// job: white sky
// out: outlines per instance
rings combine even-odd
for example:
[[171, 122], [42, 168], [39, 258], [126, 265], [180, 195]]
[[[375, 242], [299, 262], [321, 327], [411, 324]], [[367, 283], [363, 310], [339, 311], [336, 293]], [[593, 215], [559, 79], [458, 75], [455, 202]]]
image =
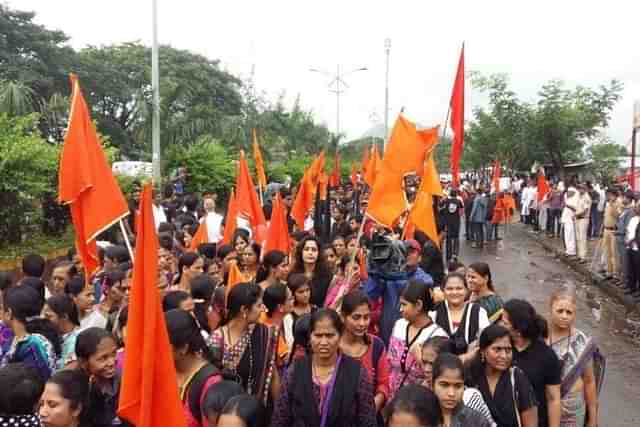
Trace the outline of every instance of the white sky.
[[[312, 2], [300, 0], [247, 1], [159, 0], [159, 38], [161, 43], [197, 52], [221, 61], [224, 67], [235, 74], [248, 77], [252, 63], [256, 66], [255, 84], [273, 100], [284, 90], [290, 104], [298, 93], [303, 105], [335, 131], [336, 102], [326, 85], [329, 79], [307, 70], [311, 67], [335, 70], [338, 64], [345, 70], [366, 66], [369, 70], [356, 73], [346, 79], [350, 86], [341, 99], [341, 129], [350, 138], [360, 137], [372, 124], [372, 113], [382, 120], [384, 108], [384, 38], [392, 39], [390, 75], [390, 125], [403, 105], [408, 116], [426, 126], [444, 122], [461, 43], [466, 40], [466, 69], [485, 73], [504, 72], [510, 74], [512, 87], [522, 99], [531, 100], [543, 83], [552, 78], [564, 79], [570, 84], [593, 86], [618, 77], [625, 85], [623, 98], [614, 111], [608, 134], [623, 145], [630, 139], [633, 101], [640, 98], [640, 41], [638, 29], [640, 2], [636, 0], [540, 0], [533, 2], [511, 1], [395, 1], [329, 0]], [[151, 0], [4, 0], [10, 7], [37, 12], [37, 23], [66, 32], [75, 48], [137, 40], [151, 44]], [[482, 97], [467, 86], [467, 119], [471, 119], [471, 106], [482, 102]]]

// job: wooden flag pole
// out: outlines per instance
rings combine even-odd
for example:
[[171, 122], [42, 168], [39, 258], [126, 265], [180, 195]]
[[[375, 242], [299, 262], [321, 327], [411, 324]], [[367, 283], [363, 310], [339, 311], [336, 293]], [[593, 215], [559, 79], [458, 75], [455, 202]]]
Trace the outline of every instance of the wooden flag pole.
[[133, 264], [134, 261], [134, 256], [132, 248], [127, 231], [126, 231], [124, 223], [122, 219], [120, 219], [119, 222], [120, 229], [122, 234], [125, 241], [126, 246], [130, 255], [130, 257]]

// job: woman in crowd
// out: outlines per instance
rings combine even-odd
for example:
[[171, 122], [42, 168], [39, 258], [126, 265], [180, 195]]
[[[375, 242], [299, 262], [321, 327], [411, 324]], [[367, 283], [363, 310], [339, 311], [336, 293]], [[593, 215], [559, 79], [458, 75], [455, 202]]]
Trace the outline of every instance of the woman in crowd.
[[468, 266], [466, 270], [466, 278], [469, 289], [471, 293], [470, 297], [470, 301], [474, 302], [485, 309], [490, 322], [492, 323], [500, 319], [502, 312], [503, 301], [495, 292], [492, 280], [490, 268], [488, 264], [483, 262], [477, 262]]
[[340, 236], [341, 235], [337, 235], [333, 238], [332, 243], [332, 245], [335, 251], [335, 256], [339, 259], [346, 255], [346, 247], [344, 237]]
[[45, 381], [37, 370], [23, 363], [12, 363], [0, 369], [0, 390], [2, 390], [0, 397], [0, 425], [4, 427], [38, 427], [41, 425], [35, 412], [44, 388]]
[[436, 324], [443, 328], [452, 339], [453, 347], [453, 353], [462, 357], [463, 361], [469, 361], [474, 357], [477, 350], [476, 344], [481, 332], [489, 325], [487, 313], [479, 304], [465, 301], [467, 293], [467, 285], [465, 276], [459, 273], [451, 273], [445, 277], [443, 289], [445, 300], [437, 305], [434, 312], [429, 313]]
[[78, 316], [80, 323], [80, 329], [86, 329], [92, 327], [99, 327], [105, 329], [108, 319], [100, 313], [100, 311], [95, 309], [95, 296], [93, 286], [85, 281], [84, 275], [76, 275], [68, 282], [65, 288], [65, 292], [73, 301], [78, 311]]
[[167, 312], [174, 309], [180, 309], [190, 313], [193, 313], [195, 306], [194, 301], [190, 294], [184, 291], [180, 290], [176, 290], [167, 293], [162, 299], [162, 306], [163, 312]]
[[525, 300], [513, 299], [505, 303], [501, 324], [510, 332], [513, 344], [513, 363], [526, 374], [533, 388], [538, 404], [539, 427], [558, 427], [560, 422], [561, 408], [560, 388], [562, 367], [556, 353], [542, 340], [547, 328], [546, 321], [538, 315], [532, 305]]
[[216, 358], [216, 364], [222, 368], [228, 376], [234, 377], [243, 387], [250, 394], [258, 397], [262, 403], [269, 406], [278, 393], [280, 384], [280, 380], [276, 366], [277, 334], [274, 329], [258, 323], [260, 316], [264, 309], [261, 289], [257, 284], [249, 283], [242, 283], [233, 287], [227, 297], [228, 322], [212, 333], [211, 340], [211, 346]]
[[438, 398], [443, 419], [442, 427], [491, 427], [492, 425], [484, 415], [467, 406], [463, 402], [463, 396], [465, 388], [464, 368], [460, 358], [450, 353], [443, 353], [438, 356], [433, 365], [432, 383], [434, 392]]
[[331, 283], [324, 302], [324, 307], [330, 308], [338, 310], [344, 296], [350, 291], [357, 288], [361, 285], [360, 269], [356, 260], [352, 261], [350, 256], [343, 256], [339, 263], [337, 272], [334, 276]]
[[310, 282], [311, 288], [311, 303], [319, 307], [323, 306], [332, 277], [325, 263], [324, 257], [320, 253], [320, 245], [318, 239], [313, 236], [307, 236], [300, 242], [296, 248], [294, 264], [291, 273], [303, 273]]
[[47, 296], [57, 295], [61, 295], [65, 293], [65, 286], [77, 272], [72, 262], [64, 260], [56, 263], [53, 268], [52, 271], [47, 290]]
[[322, 253], [325, 259], [326, 264], [328, 269], [332, 275], [337, 274], [338, 270], [338, 265], [339, 259], [337, 256], [335, 248], [332, 245], [326, 244], [322, 248]]
[[208, 275], [211, 279], [215, 288], [223, 282], [223, 277], [222, 266], [221, 261], [217, 258], [209, 259], [205, 260], [204, 267], [204, 273]]
[[164, 275], [166, 279], [169, 284], [173, 284], [178, 270], [177, 266], [178, 262], [177, 258], [171, 250], [161, 247], [160, 248], [158, 254], [158, 265], [160, 273]]
[[345, 295], [341, 308], [341, 314], [344, 321], [344, 332], [341, 337], [340, 346], [342, 353], [359, 361], [366, 368], [373, 385], [375, 406], [378, 413], [383, 409], [389, 395], [389, 368], [386, 351], [383, 342], [377, 336], [367, 334], [371, 318], [371, 310], [370, 303], [366, 295], [361, 290], [355, 290]]
[[338, 314], [330, 309], [320, 309], [312, 315], [310, 329], [310, 338], [311, 354], [297, 360], [287, 373], [272, 419], [271, 427], [306, 426], [349, 426], [372, 427], [376, 426], [376, 418], [372, 386], [365, 368], [357, 361], [339, 351], [339, 344], [344, 326]]
[[41, 421], [43, 427], [93, 427], [90, 421], [90, 409], [87, 397], [90, 393], [89, 377], [81, 371], [77, 370], [63, 370], [53, 375], [46, 384], [40, 403], [39, 414]]
[[198, 322], [200, 327], [207, 335], [211, 333], [211, 330], [209, 324], [209, 314], [212, 309], [212, 305], [214, 289], [214, 285], [210, 277], [204, 273], [195, 277], [194, 278], [191, 283], [191, 296], [194, 303], [193, 312]]
[[245, 247], [249, 245], [250, 241], [248, 231], [244, 229], [240, 228], [236, 228], [233, 234], [232, 240], [234, 249], [236, 253], [240, 256], [244, 251]]
[[498, 427], [538, 427], [538, 414], [536, 397], [528, 378], [519, 368], [511, 366], [513, 348], [509, 331], [501, 325], [493, 324], [488, 327], [482, 332], [479, 342], [479, 355], [471, 362], [469, 382], [475, 387], [479, 389]]
[[191, 287], [191, 280], [196, 276], [203, 273], [204, 263], [203, 259], [195, 252], [186, 252], [180, 256], [178, 263], [178, 273], [174, 281], [175, 289], [181, 290], [190, 293]]
[[222, 379], [220, 373], [207, 358], [210, 354], [199, 328], [193, 316], [183, 310], [176, 309], [165, 312], [165, 317], [169, 338], [173, 351], [180, 396], [187, 421], [188, 427], [200, 427], [208, 425], [202, 410], [201, 404], [208, 390]]
[[420, 366], [420, 350], [424, 342], [434, 336], [447, 336], [446, 332], [431, 320], [427, 313], [433, 309], [433, 303], [429, 288], [424, 282], [410, 280], [400, 296], [400, 310], [402, 317], [396, 321], [389, 341], [388, 356], [391, 370], [390, 381], [390, 391], [392, 396], [403, 386], [408, 384], [421, 383], [424, 379], [422, 370]]
[[23, 363], [38, 370], [43, 379], [47, 380], [56, 368], [56, 362], [61, 353], [61, 344], [59, 335], [54, 325], [46, 319], [39, 317], [42, 310], [43, 303], [38, 292], [28, 286], [20, 286], [7, 289], [3, 296], [3, 322], [13, 331], [14, 337], [10, 347], [0, 361], [0, 367], [5, 366], [10, 363]]
[[259, 322], [267, 326], [275, 328], [278, 334], [277, 359], [277, 364], [279, 368], [283, 367], [288, 359], [293, 341], [293, 325], [291, 321], [284, 322], [285, 318], [292, 319], [286, 316], [291, 312], [293, 305], [293, 295], [286, 285], [279, 282], [268, 287], [263, 293], [263, 301], [266, 311], [262, 313]]
[[288, 263], [287, 256], [284, 252], [277, 250], [271, 250], [263, 256], [262, 264], [256, 277], [256, 281], [264, 292], [270, 285], [278, 283], [284, 283], [286, 280], [288, 272]]
[[236, 396], [245, 394], [242, 386], [236, 382], [227, 380], [223, 380], [214, 384], [206, 390], [204, 399], [202, 402], [202, 412], [208, 423], [208, 427], [213, 427], [218, 425], [219, 417], [227, 402], [232, 398]]
[[251, 243], [244, 247], [243, 252], [239, 252], [240, 256], [240, 262], [239, 267], [244, 276], [246, 282], [256, 282], [256, 276], [258, 271], [261, 248], [259, 244], [255, 243]]
[[[449, 338], [441, 337], [433, 337], [423, 343], [422, 352], [422, 366], [425, 377], [423, 384], [426, 388], [433, 390], [433, 383], [434, 379], [433, 372], [435, 362], [441, 354], [451, 353], [452, 347], [452, 342]], [[462, 403], [467, 407], [481, 414], [489, 423], [493, 427], [496, 425], [491, 415], [491, 413], [482, 396], [481, 392], [475, 388], [467, 386], [464, 389], [462, 396]]]
[[72, 299], [66, 295], [57, 295], [49, 298], [45, 304], [42, 312], [42, 316], [54, 325], [61, 339], [61, 355], [57, 362], [56, 369], [70, 368], [75, 367], [76, 358], [75, 349], [77, 336], [80, 331], [80, 323], [78, 317], [78, 311]]
[[432, 391], [424, 387], [417, 384], [410, 384], [400, 389], [390, 404], [385, 409], [385, 417], [387, 421], [386, 427], [440, 427], [443, 420], [438, 399]]
[[561, 427], [583, 426], [594, 427], [598, 425], [598, 391], [603, 379], [603, 359], [595, 342], [582, 331], [575, 327], [576, 315], [576, 302], [575, 289], [560, 289], [552, 294], [550, 302], [550, 324], [547, 342], [555, 352], [561, 362], [562, 370], [561, 397]]
[[107, 323], [114, 324], [114, 318], [117, 314], [121, 306], [128, 303], [130, 288], [130, 280], [128, 276], [128, 272], [132, 271], [132, 267], [128, 262], [113, 270], [106, 273], [102, 285], [102, 291], [103, 297], [97, 306], [96, 311], [101, 314], [104, 319], [108, 319]]
[[117, 343], [113, 335], [101, 328], [92, 327], [82, 331], [77, 337], [76, 348], [76, 354], [80, 368], [90, 379], [89, 405], [91, 421], [90, 425], [94, 427], [107, 427], [119, 422], [116, 415], [120, 385], [120, 373], [116, 368]]
[[265, 424], [264, 413], [264, 409], [260, 401], [253, 396], [245, 395], [238, 395], [229, 400], [221, 412], [218, 422], [218, 427], [263, 427]]
[[287, 286], [292, 293], [294, 298], [294, 304], [291, 313], [287, 316], [291, 316], [291, 323], [294, 325], [298, 318], [306, 314], [310, 314], [317, 310], [317, 307], [311, 303], [311, 289], [308, 278], [303, 273], [293, 273], [288, 276], [287, 282]]

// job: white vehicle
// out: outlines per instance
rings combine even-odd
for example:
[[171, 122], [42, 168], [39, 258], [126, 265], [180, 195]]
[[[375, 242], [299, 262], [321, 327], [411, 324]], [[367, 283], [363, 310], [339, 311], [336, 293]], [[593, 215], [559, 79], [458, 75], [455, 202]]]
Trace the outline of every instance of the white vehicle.
[[112, 170], [114, 174], [119, 175], [123, 175], [135, 177], [137, 176], [152, 177], [152, 162], [132, 161], [119, 161], [112, 164]]

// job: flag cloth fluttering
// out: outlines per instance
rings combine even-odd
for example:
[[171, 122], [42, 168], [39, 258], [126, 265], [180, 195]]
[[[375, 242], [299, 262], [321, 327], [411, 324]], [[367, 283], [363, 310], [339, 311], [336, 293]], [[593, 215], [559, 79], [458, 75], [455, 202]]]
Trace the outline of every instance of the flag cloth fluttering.
[[152, 207], [152, 185], [147, 183], [142, 192], [140, 202], [140, 211], [136, 225], [136, 246], [125, 344], [126, 348], [123, 373], [119, 399], [118, 416], [129, 421], [138, 427], [154, 427], [162, 425], [180, 427], [186, 427], [187, 424], [178, 391], [178, 386], [173, 356], [161, 303], [160, 294], [156, 285], [158, 278], [158, 254], [159, 246], [154, 223]]
[[237, 214], [248, 220], [251, 225], [253, 234], [253, 238], [258, 244], [262, 244], [266, 236], [266, 221], [262, 207], [260, 204], [249, 170], [245, 156], [244, 151], [241, 149], [238, 167], [238, 173], [236, 179], [236, 198]]
[[199, 245], [209, 243], [208, 236], [208, 230], [206, 222], [206, 218], [202, 222], [198, 224], [197, 230], [190, 243], [189, 247], [190, 251], [197, 251]]
[[492, 180], [492, 184], [496, 193], [500, 191], [500, 186], [501, 168], [500, 161], [496, 159], [494, 163], [493, 169]]
[[381, 159], [378, 151], [377, 144], [373, 144], [372, 153], [366, 166], [363, 166], [364, 171], [364, 175], [363, 180], [371, 187], [373, 187], [377, 175], [382, 163], [382, 159]]
[[286, 209], [279, 193], [276, 193], [276, 198], [274, 202], [266, 239], [263, 251], [265, 254], [272, 250], [279, 250], [287, 254], [288, 254], [291, 248], [286, 215]]
[[333, 170], [330, 177], [329, 178], [329, 185], [334, 188], [339, 186], [341, 182], [341, 178], [340, 157], [338, 152], [336, 151], [334, 162]]
[[450, 113], [451, 111], [450, 125], [453, 132], [453, 140], [450, 159], [451, 165], [452, 182], [454, 187], [458, 187], [460, 183], [459, 180], [459, 167], [464, 145], [464, 118], [465, 96], [465, 77], [464, 54], [464, 43], [460, 55], [460, 56], [450, 103]]
[[96, 238], [99, 234], [129, 214], [128, 206], [108, 163], [100, 143], [97, 133], [90, 116], [90, 111], [83, 96], [78, 79], [74, 74], [70, 76], [72, 91], [69, 123], [65, 137], [59, 167], [59, 202], [69, 204], [76, 237], [76, 247], [85, 269], [86, 278], [90, 276], [98, 269]]
[[538, 202], [542, 201], [544, 198], [551, 190], [550, 186], [549, 186], [543, 171], [539, 171], [538, 173], [537, 180], [537, 198]]
[[357, 177], [358, 172], [357, 171], [357, 167], [355, 163], [352, 163], [351, 169], [350, 180], [353, 186], [355, 187], [357, 185], [358, 179], [358, 175]]
[[245, 282], [245, 278], [238, 266], [236, 261], [232, 261], [230, 265], [229, 270], [227, 281], [225, 288], [225, 309], [227, 305], [226, 302], [229, 294], [234, 287], [239, 284]]
[[253, 151], [255, 163], [256, 171], [256, 176], [258, 184], [262, 190], [266, 189], [267, 184], [266, 173], [265, 175], [264, 165], [260, 149], [257, 138], [256, 130], [255, 127], [252, 131], [253, 143]]
[[291, 209], [290, 216], [294, 219], [299, 230], [304, 230], [305, 219], [313, 206], [314, 202], [314, 187], [310, 174], [311, 168], [309, 168], [304, 174], [298, 186], [298, 189]]
[[367, 166], [369, 165], [370, 159], [370, 153], [371, 149], [368, 145], [364, 147], [362, 158], [361, 166], [361, 174], [363, 175], [365, 174], [367, 170]]
[[423, 143], [425, 148], [426, 159], [424, 169], [419, 171], [417, 175], [421, 176], [424, 182], [424, 190], [428, 193], [434, 195], [442, 196], [444, 192], [441, 184], [434, 157], [435, 148], [439, 141], [438, 139], [439, 127], [437, 127], [421, 130], [417, 132]]
[[232, 188], [228, 202], [222, 241], [223, 244], [232, 244], [232, 238], [234, 233], [237, 226], [237, 219], [238, 213], [235, 194]]

